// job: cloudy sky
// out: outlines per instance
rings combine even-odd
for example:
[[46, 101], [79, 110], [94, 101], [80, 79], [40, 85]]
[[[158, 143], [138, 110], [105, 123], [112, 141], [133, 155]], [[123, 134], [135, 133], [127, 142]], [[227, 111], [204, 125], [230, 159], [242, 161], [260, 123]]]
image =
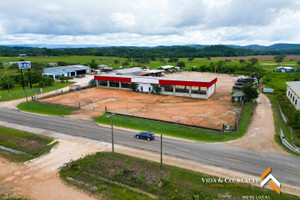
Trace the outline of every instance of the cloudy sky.
[[0, 13], [0, 45], [23, 44], [52, 44], [118, 46], [127, 46], [131, 45], [139, 46], [174, 45], [191, 44], [230, 44], [245, 45], [252, 44], [269, 45], [275, 43], [300, 43], [300, 0], [50, 0], [31, 0], [27, 1], [21, 0], [9, 0], [1, 2]]

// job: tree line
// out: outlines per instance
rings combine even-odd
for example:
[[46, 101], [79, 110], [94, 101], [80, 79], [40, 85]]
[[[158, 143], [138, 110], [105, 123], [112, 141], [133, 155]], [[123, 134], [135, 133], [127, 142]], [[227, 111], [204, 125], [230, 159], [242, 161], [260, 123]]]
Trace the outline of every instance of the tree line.
[[168, 46], [146, 47], [110, 47], [88, 48], [61, 48], [51, 49], [43, 48], [21, 47], [14, 47], [0, 46], [0, 52], [1, 56], [12, 57], [18, 56], [20, 54], [25, 54], [28, 56], [69, 56], [73, 55], [88, 56], [86, 55], [95, 56], [108, 56], [128, 58], [134, 57], [135, 58], [146, 58], [146, 57], [151, 59], [165, 57], [165, 58], [176, 57], [193, 57], [197, 58], [218, 57], [246, 56], [257, 55], [271, 55], [300, 54], [300, 50], [295, 49], [287, 50], [255, 50], [239, 48], [233, 48], [222, 45], [212, 45], [202, 49], [198, 49], [194, 47], [184, 46]]

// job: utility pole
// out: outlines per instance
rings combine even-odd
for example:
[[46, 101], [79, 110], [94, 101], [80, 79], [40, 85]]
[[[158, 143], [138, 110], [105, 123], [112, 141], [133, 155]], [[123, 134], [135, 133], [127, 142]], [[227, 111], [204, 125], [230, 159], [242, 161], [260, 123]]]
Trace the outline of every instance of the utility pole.
[[215, 77], [216, 75], [216, 63], [215, 65]]
[[11, 98], [11, 96], [9, 84], [8, 75], [7, 70], [7, 66], [6, 64], [5, 69], [6, 69], [7, 81], [8, 86], [9, 98]]
[[28, 69], [28, 72], [30, 84], [30, 88], [32, 89], [31, 77], [30, 73], [30, 69]]
[[22, 69], [19, 70], [21, 70], [21, 74], [22, 82], [23, 90], [25, 90], [24, 83], [24, 81]]
[[163, 178], [163, 159], [162, 154], [163, 156], [163, 150], [162, 152], [163, 148], [162, 149], [163, 142], [163, 138], [161, 133], [161, 143], [160, 147], [161, 157], [161, 175], [160, 173], [161, 177], [162, 178], [160, 178], [162, 182]]
[[179, 109], [179, 117], [178, 122], [180, 122], [180, 106]]

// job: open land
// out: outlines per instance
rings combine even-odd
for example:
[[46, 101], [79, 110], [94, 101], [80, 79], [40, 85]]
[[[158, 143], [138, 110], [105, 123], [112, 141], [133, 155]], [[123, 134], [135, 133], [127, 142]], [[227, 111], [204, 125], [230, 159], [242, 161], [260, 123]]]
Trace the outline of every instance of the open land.
[[[254, 56], [245, 56], [229, 57], [214, 57], [211, 59], [224, 60], [242, 60], [240, 59], [247, 60], [252, 58], [256, 58], [260, 61], [274, 61], [275, 63], [274, 56], [275, 55], [258, 55]], [[286, 58], [285, 56], [284, 61], [296, 61], [300, 60], [300, 55], [286, 55]]]
[[[221, 129], [223, 124], [234, 124], [237, 117], [236, 109], [230, 101], [231, 88], [237, 78], [227, 75], [218, 75], [217, 90], [208, 100], [203, 100], [170, 96], [156, 95], [138, 93], [126, 90], [111, 89], [105, 88], [95, 88], [67, 94], [49, 98], [41, 101], [52, 103], [71, 106], [76, 106], [80, 104], [82, 109], [78, 111], [73, 112], [72, 115], [85, 115], [94, 118], [104, 114], [106, 105], [109, 111], [126, 114], [127, 113], [131, 115], [177, 122], [179, 119], [181, 123], [184, 123]], [[195, 78], [212, 78], [216, 75], [209, 73], [184, 72], [182, 73], [168, 75], [168, 77]]]

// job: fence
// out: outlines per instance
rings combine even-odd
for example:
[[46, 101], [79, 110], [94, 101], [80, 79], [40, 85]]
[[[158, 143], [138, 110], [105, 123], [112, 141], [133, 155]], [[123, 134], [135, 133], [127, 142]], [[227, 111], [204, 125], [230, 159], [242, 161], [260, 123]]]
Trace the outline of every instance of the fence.
[[33, 96], [37, 94], [40, 94], [41, 93], [40, 89], [34, 89], [30, 90], [26, 90], [26, 94], [25, 96], [25, 91], [21, 92], [20, 91], [16, 92], [12, 90], [10, 91], [10, 95], [5, 89], [5, 92], [1, 91], [0, 92], [0, 100], [11, 100], [15, 99], [24, 98], [27, 94], [27, 97]]
[[194, 128], [203, 129], [214, 131], [222, 132], [224, 130], [220, 129], [217, 129], [201, 126], [188, 124], [176, 122], [162, 120], [158, 119], [142, 117], [131, 115], [130, 115], [119, 113], [111, 112], [107, 111], [105, 112], [109, 114], [114, 113], [116, 115], [128, 117], [140, 119], [144, 119], [146, 120], [160, 122], [170, 124], [183, 126], [188, 127]]
[[61, 107], [69, 108], [76, 109], [76, 110], [80, 109], [80, 107], [70, 106], [59, 104], [44, 102], [42, 102], [37, 100], [37, 101], [34, 102], [36, 103], [49, 105], [53, 105]]
[[290, 144], [289, 144], [285, 138], [285, 136], [283, 134], [282, 129], [280, 129], [280, 136], [282, 144], [290, 150], [295, 153], [300, 155], [300, 151], [299, 151]]
[[238, 117], [235, 123], [235, 127], [233, 131], [237, 131], [238, 130], [241, 118], [244, 108], [244, 103], [243, 101], [239, 112], [238, 113]]

